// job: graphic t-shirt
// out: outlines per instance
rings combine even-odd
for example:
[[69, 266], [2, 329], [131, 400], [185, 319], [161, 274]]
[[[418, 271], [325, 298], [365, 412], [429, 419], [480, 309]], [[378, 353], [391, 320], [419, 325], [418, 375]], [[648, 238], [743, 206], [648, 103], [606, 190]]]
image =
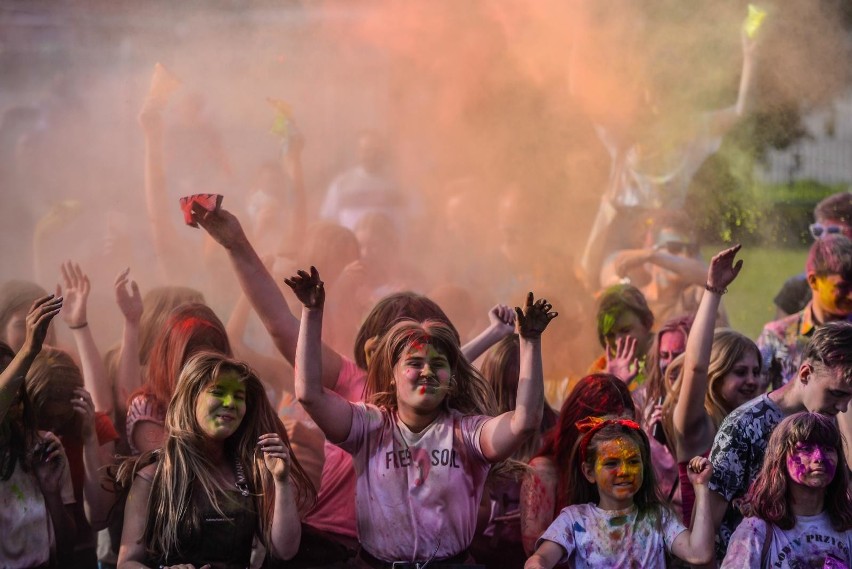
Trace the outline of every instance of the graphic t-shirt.
[[340, 446], [352, 455], [356, 473], [356, 510], [359, 541], [370, 554], [385, 561], [411, 561], [452, 557], [468, 548], [473, 538], [485, 480], [491, 465], [483, 455], [479, 441], [482, 426], [491, 417], [478, 415], [466, 416], [454, 410], [443, 413], [430, 425], [418, 433], [410, 431], [394, 412], [371, 404], [351, 403], [353, 412], [352, 426], [349, 436]]
[[736, 501], [745, 495], [751, 483], [761, 468], [771, 431], [785, 418], [780, 408], [766, 394], [739, 407], [724, 419], [716, 435], [710, 455], [713, 471], [708, 484], [709, 489], [723, 496], [730, 503], [717, 536], [717, 559], [721, 560], [724, 556], [730, 536], [742, 519]]
[[[731, 538], [727, 554], [722, 565], [722, 569], [739, 569], [744, 567], [770, 569], [787, 569], [835, 567], [852, 567], [852, 558], [849, 553], [852, 548], [852, 531], [839, 532], [834, 530], [826, 513], [813, 516], [798, 516], [794, 527], [789, 530], [783, 530], [756, 517], [746, 518], [737, 528]], [[770, 540], [766, 558], [761, 560], [767, 538]]]
[[596, 568], [630, 568], [639, 567], [646, 569], [666, 567], [666, 551], [670, 552], [675, 538], [686, 529], [673, 513], [664, 508], [657, 513], [646, 514], [640, 518], [636, 506], [621, 510], [604, 510], [591, 503], [569, 506], [564, 509], [535, 544], [537, 549], [544, 540], [556, 543], [566, 551], [560, 563], [572, 560], [574, 569]]

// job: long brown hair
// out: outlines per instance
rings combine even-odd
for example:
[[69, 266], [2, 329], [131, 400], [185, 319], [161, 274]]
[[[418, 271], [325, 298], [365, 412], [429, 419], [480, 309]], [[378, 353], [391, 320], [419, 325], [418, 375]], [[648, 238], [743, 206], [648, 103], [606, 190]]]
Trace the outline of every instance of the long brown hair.
[[[262, 383], [248, 365], [214, 352], [200, 352], [191, 357], [181, 373], [174, 396], [168, 406], [165, 422], [167, 438], [161, 450], [152, 483], [143, 542], [153, 556], [180, 555], [182, 530], [188, 522], [196, 527], [200, 524], [193, 500], [193, 492], [203, 492], [211, 505], [222, 515], [222, 505], [228, 497], [212, 475], [216, 468], [204, 451], [201, 430], [196, 417], [195, 407], [198, 397], [208, 385], [224, 372], [235, 372], [246, 390], [246, 412], [238, 429], [225, 443], [226, 455], [243, 465], [258, 515], [257, 533], [265, 546], [269, 546], [275, 495], [274, 482], [261, 453], [257, 452], [257, 440], [260, 435], [273, 432], [278, 434], [290, 453], [292, 464], [290, 475], [298, 505], [303, 512], [314, 503], [316, 491], [292, 450], [285, 428], [267, 399]], [[125, 485], [136, 465], [152, 461], [144, 456], [130, 460], [125, 472], [118, 474]]]
[[[569, 505], [592, 503], [598, 504], [601, 500], [597, 485], [588, 481], [583, 472], [583, 463], [594, 468], [600, 443], [626, 437], [633, 441], [639, 449], [642, 460], [643, 476], [642, 485], [632, 499], [637, 507], [639, 517], [653, 513], [658, 523], [660, 519], [660, 509], [665, 507], [663, 501], [658, 494], [656, 480], [650, 454], [650, 444], [647, 436], [641, 428], [631, 428], [615, 421], [594, 432], [586, 435], [578, 440], [573, 450], [570, 465], [567, 469], [570, 490]], [[586, 442], [585, 461], [581, 454], [581, 445]], [[584, 437], [590, 437], [588, 441], [584, 441]]]
[[817, 413], [801, 412], [785, 418], [773, 431], [768, 443], [762, 467], [754, 481], [745, 499], [753, 515], [786, 530], [792, 529], [797, 521], [790, 507], [789, 474], [787, 468], [787, 458], [794, 450], [797, 443], [810, 443], [831, 447], [837, 451], [837, 466], [835, 476], [825, 489], [824, 506], [834, 529], [839, 532], [852, 529], [852, 500], [848, 488], [849, 480], [842, 438], [834, 419]]
[[446, 323], [435, 320], [420, 322], [405, 319], [392, 327], [380, 340], [367, 373], [366, 399], [373, 404], [395, 410], [397, 406], [396, 393], [393, 386], [394, 368], [406, 350], [414, 343], [429, 344], [448, 359], [451, 371], [451, 377], [447, 393], [443, 402], [445, 409], [454, 409], [464, 414], [477, 414], [493, 416], [497, 413], [493, 391], [476, 368], [469, 363], [461, 351], [459, 344], [459, 338], [454, 328]]

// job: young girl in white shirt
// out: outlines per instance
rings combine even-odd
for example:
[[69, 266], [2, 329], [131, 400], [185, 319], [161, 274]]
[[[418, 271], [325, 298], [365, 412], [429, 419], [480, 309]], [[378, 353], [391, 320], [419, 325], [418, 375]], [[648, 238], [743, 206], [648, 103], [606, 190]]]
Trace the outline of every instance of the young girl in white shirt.
[[755, 479], [745, 500], [746, 508], [751, 515], [743, 520], [732, 535], [722, 568], [744, 567], [781, 568], [806, 567], [845, 568], [852, 566], [852, 499], [848, 490], [848, 476], [841, 435], [833, 418], [816, 413], [800, 412], [785, 418], [774, 430], [769, 441], [762, 468]]
[[637, 423], [629, 419], [604, 419], [591, 417], [576, 425], [584, 434], [578, 441], [570, 462], [571, 474], [568, 482], [572, 492], [571, 506], [565, 508], [538, 541], [536, 551], [525, 564], [525, 569], [550, 569], [560, 563], [571, 561], [576, 569], [591, 567], [626, 567], [665, 568], [667, 551], [693, 565], [710, 562], [713, 554], [713, 529], [708, 508], [708, 490], [706, 484], [712, 470], [707, 458], [695, 457], [689, 464], [689, 477], [696, 489], [696, 516], [692, 531], [683, 527], [677, 518], [661, 501], [658, 495], [651, 461], [648, 437]]
[[544, 407], [540, 336], [555, 314], [545, 300], [534, 301], [530, 292], [524, 310], [517, 309], [521, 360], [516, 409], [494, 417], [494, 396], [486, 381], [464, 357], [453, 331], [446, 323], [401, 321], [381, 338], [368, 370], [366, 403], [351, 403], [322, 386], [321, 334], [324, 287], [315, 268], [286, 280], [304, 306], [296, 355], [296, 393], [301, 404], [329, 439], [353, 455], [357, 478], [356, 507], [362, 567], [417, 567], [425, 563], [463, 564], [469, 561], [467, 550], [473, 538], [485, 478], [492, 464], [509, 458], [539, 426]]

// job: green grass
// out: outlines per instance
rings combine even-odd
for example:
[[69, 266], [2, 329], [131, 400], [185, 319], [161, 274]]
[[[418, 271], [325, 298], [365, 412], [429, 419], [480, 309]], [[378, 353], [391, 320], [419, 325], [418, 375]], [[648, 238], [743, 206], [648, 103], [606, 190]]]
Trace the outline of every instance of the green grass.
[[[764, 324], [775, 319], [776, 309], [773, 303], [773, 299], [786, 279], [803, 271], [807, 255], [807, 249], [782, 249], [752, 246], [743, 248], [737, 257], [743, 259], [743, 268], [737, 279], [729, 288], [729, 292], [725, 297], [725, 305], [731, 326], [738, 331], [755, 340], [761, 331]], [[723, 246], [707, 246], [703, 248], [704, 258], [708, 260]]]

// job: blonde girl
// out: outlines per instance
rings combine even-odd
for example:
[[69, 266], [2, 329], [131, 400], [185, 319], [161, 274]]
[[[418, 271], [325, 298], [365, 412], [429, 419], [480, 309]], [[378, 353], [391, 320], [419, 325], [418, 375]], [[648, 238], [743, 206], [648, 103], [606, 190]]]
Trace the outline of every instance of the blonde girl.
[[285, 430], [267, 399], [261, 382], [247, 365], [217, 353], [200, 352], [189, 359], [182, 371], [165, 417], [166, 440], [162, 448], [122, 464], [117, 476], [120, 487], [132, 483], [126, 505], [118, 564], [121, 569], [165, 566], [229, 568], [248, 567], [254, 540], [258, 539], [273, 558], [288, 559], [294, 556], [299, 546], [301, 532], [298, 506], [312, 502], [314, 490], [303, 470], [291, 453]]

